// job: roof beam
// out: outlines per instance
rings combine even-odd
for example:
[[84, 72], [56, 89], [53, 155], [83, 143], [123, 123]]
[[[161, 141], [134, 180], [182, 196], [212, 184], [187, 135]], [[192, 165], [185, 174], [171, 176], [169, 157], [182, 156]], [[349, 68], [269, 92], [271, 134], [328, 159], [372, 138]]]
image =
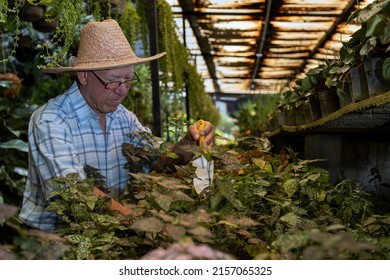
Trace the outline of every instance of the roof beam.
[[272, 5], [272, 0], [265, 1], [266, 5], [264, 20], [263, 28], [261, 30], [258, 49], [257, 50], [255, 64], [254, 62], [254, 67], [252, 71], [250, 87], [252, 87], [255, 79], [257, 75], [259, 66], [260, 60], [263, 54], [262, 54], [264, 46], [268, 28], [270, 24], [271, 11]]
[[209, 74], [212, 79], [215, 92], [221, 92], [220, 87], [218, 83], [218, 79], [216, 75], [216, 69], [215, 64], [213, 59], [210, 55], [212, 52], [211, 46], [209, 42], [207, 37], [203, 37], [200, 31], [198, 19], [196, 15], [190, 15], [194, 10], [194, 3], [190, 0], [178, 0], [183, 12], [183, 15], [189, 22], [200, 49], [203, 56], [209, 72]]
[[319, 49], [323, 47], [327, 41], [329, 41], [334, 33], [336, 32], [338, 25], [342, 22], [346, 21], [350, 13], [354, 8], [355, 3], [356, 5], [356, 0], [350, 0], [342, 12], [335, 20], [332, 25], [328, 30], [326, 33], [317, 44], [311, 51], [305, 60], [297, 70], [297, 75], [304, 70], [307, 64], [308, 60], [313, 59], [314, 55], [319, 52]]

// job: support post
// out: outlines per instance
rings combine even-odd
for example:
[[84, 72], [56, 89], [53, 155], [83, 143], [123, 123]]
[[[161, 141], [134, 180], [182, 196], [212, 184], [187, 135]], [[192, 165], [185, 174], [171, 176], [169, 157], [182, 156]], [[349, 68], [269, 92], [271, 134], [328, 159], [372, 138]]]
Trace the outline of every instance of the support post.
[[[153, 116], [154, 120], [153, 127], [152, 131], [155, 136], [161, 137], [162, 133], [161, 107], [160, 93], [159, 76], [159, 61], [154, 59], [151, 63], [151, 78], [152, 84]], [[156, 0], [148, 0], [149, 27], [150, 35], [150, 55], [154, 55], [159, 52], [158, 47], [158, 39], [157, 16], [157, 7]]]

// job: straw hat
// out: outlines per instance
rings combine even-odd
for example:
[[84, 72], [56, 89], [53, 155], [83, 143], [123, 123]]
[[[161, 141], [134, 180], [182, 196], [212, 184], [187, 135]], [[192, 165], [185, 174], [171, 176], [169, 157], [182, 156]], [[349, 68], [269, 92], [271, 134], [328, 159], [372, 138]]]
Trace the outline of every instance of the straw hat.
[[70, 60], [71, 67], [50, 67], [43, 69], [44, 72], [49, 73], [58, 73], [95, 70], [104, 70], [122, 67], [146, 62], [157, 59], [165, 55], [165, 52], [160, 53], [153, 56], [141, 58], [137, 57], [122, 31], [118, 23], [114, 19], [110, 19], [100, 22], [91, 22], [86, 24], [81, 31], [79, 48], [77, 57], [71, 57]]

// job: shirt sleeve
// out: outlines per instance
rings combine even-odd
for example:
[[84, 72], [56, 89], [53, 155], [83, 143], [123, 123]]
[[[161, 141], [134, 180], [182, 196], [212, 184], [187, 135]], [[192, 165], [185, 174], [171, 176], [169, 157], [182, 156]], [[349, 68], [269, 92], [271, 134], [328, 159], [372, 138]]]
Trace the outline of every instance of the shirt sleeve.
[[70, 130], [65, 121], [58, 118], [52, 120], [48, 119], [42, 120], [42, 119], [32, 123], [31, 131], [29, 140], [31, 144], [32, 153], [36, 167], [39, 171], [39, 173], [36, 184], [41, 186], [47, 200], [52, 197], [51, 193], [54, 189], [52, 184], [52, 180], [57, 177], [64, 177], [71, 173], [79, 173], [81, 178], [85, 178], [84, 166], [80, 163], [77, 152], [72, 142]]
[[139, 121], [137, 117], [133, 112], [127, 110], [128, 118], [130, 121], [131, 125], [130, 123], [129, 139], [130, 137], [129, 143], [137, 147], [143, 148], [145, 147], [156, 148], [156, 149], [160, 146], [163, 141], [162, 139], [153, 135], [151, 130], [147, 127], [143, 126]]

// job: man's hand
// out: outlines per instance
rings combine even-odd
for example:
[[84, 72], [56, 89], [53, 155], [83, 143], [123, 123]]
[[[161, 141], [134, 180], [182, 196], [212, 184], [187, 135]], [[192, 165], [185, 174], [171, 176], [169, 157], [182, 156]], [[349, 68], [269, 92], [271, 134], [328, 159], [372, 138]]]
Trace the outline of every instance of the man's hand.
[[215, 137], [214, 132], [214, 128], [212, 124], [206, 121], [204, 128], [200, 131], [198, 131], [196, 124], [189, 126], [188, 131], [184, 138], [176, 145], [170, 147], [170, 150], [179, 156], [178, 158], [173, 158], [169, 157], [165, 154], [161, 154], [158, 160], [153, 164], [152, 169], [158, 172], [167, 171], [166, 168], [171, 171], [174, 170], [174, 165], [184, 165], [188, 163], [193, 157], [194, 153], [185, 146], [198, 146], [198, 142], [201, 135], [205, 137], [201, 146], [209, 150], [213, 146]]
[[[209, 122], [205, 121], [205, 127], [200, 131], [198, 131], [196, 124], [192, 125], [189, 126], [188, 131], [188, 132], [185, 138], [191, 142], [198, 142], [201, 135], [205, 137], [203, 141], [202, 146], [208, 149], [209, 149], [213, 146], [215, 138], [214, 129], [213, 125]], [[182, 144], [186, 144], [188, 143], [184, 143]]]

